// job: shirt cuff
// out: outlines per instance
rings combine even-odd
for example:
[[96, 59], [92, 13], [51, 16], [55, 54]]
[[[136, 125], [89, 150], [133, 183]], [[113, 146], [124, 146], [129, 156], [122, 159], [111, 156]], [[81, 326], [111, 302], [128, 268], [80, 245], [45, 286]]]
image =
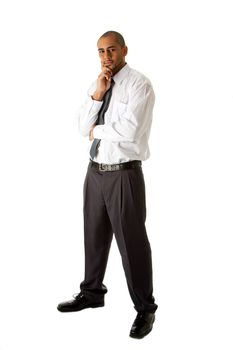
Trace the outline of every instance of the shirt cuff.
[[103, 101], [99, 101], [92, 99], [91, 95], [89, 98], [89, 111], [90, 111], [95, 114], [97, 114], [100, 110], [103, 103]]

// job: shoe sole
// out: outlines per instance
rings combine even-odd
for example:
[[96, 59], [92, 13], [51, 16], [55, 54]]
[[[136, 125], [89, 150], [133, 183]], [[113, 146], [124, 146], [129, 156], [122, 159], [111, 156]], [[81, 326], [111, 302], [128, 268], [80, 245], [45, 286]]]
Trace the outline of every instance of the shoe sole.
[[136, 339], [142, 339], [143, 338], [151, 332], [153, 328], [153, 326], [141, 335], [140, 336], [136, 335], [130, 333], [130, 337]]
[[104, 303], [100, 303], [98, 304], [91, 304], [91, 305], [76, 309], [59, 309], [57, 306], [57, 310], [61, 312], [76, 312], [81, 311], [88, 308], [94, 308], [103, 307], [104, 305]]

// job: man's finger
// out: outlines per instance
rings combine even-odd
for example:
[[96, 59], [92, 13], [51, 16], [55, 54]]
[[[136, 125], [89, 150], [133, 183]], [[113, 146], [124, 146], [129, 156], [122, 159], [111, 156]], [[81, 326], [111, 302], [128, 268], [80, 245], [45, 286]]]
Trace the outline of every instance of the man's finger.
[[111, 75], [108, 74], [104, 74], [104, 78], [105, 76], [106, 80], [110, 81], [108, 80], [111, 80]]
[[106, 72], [106, 71], [110, 73], [112, 76], [112, 70], [108, 67], [104, 67], [103, 71]]

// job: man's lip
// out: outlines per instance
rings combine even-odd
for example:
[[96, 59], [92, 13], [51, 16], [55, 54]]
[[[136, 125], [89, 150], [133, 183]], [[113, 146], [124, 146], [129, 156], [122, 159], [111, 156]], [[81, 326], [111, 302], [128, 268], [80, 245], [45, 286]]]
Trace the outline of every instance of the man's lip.
[[105, 64], [112, 64], [114, 62], [112, 61], [105, 61]]

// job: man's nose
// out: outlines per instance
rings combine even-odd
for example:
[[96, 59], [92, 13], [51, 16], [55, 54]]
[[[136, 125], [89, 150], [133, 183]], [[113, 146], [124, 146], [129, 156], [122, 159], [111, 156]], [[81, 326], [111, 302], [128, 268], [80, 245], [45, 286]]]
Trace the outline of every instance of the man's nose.
[[106, 49], [104, 56], [105, 59], [111, 58], [111, 52], [107, 50]]

